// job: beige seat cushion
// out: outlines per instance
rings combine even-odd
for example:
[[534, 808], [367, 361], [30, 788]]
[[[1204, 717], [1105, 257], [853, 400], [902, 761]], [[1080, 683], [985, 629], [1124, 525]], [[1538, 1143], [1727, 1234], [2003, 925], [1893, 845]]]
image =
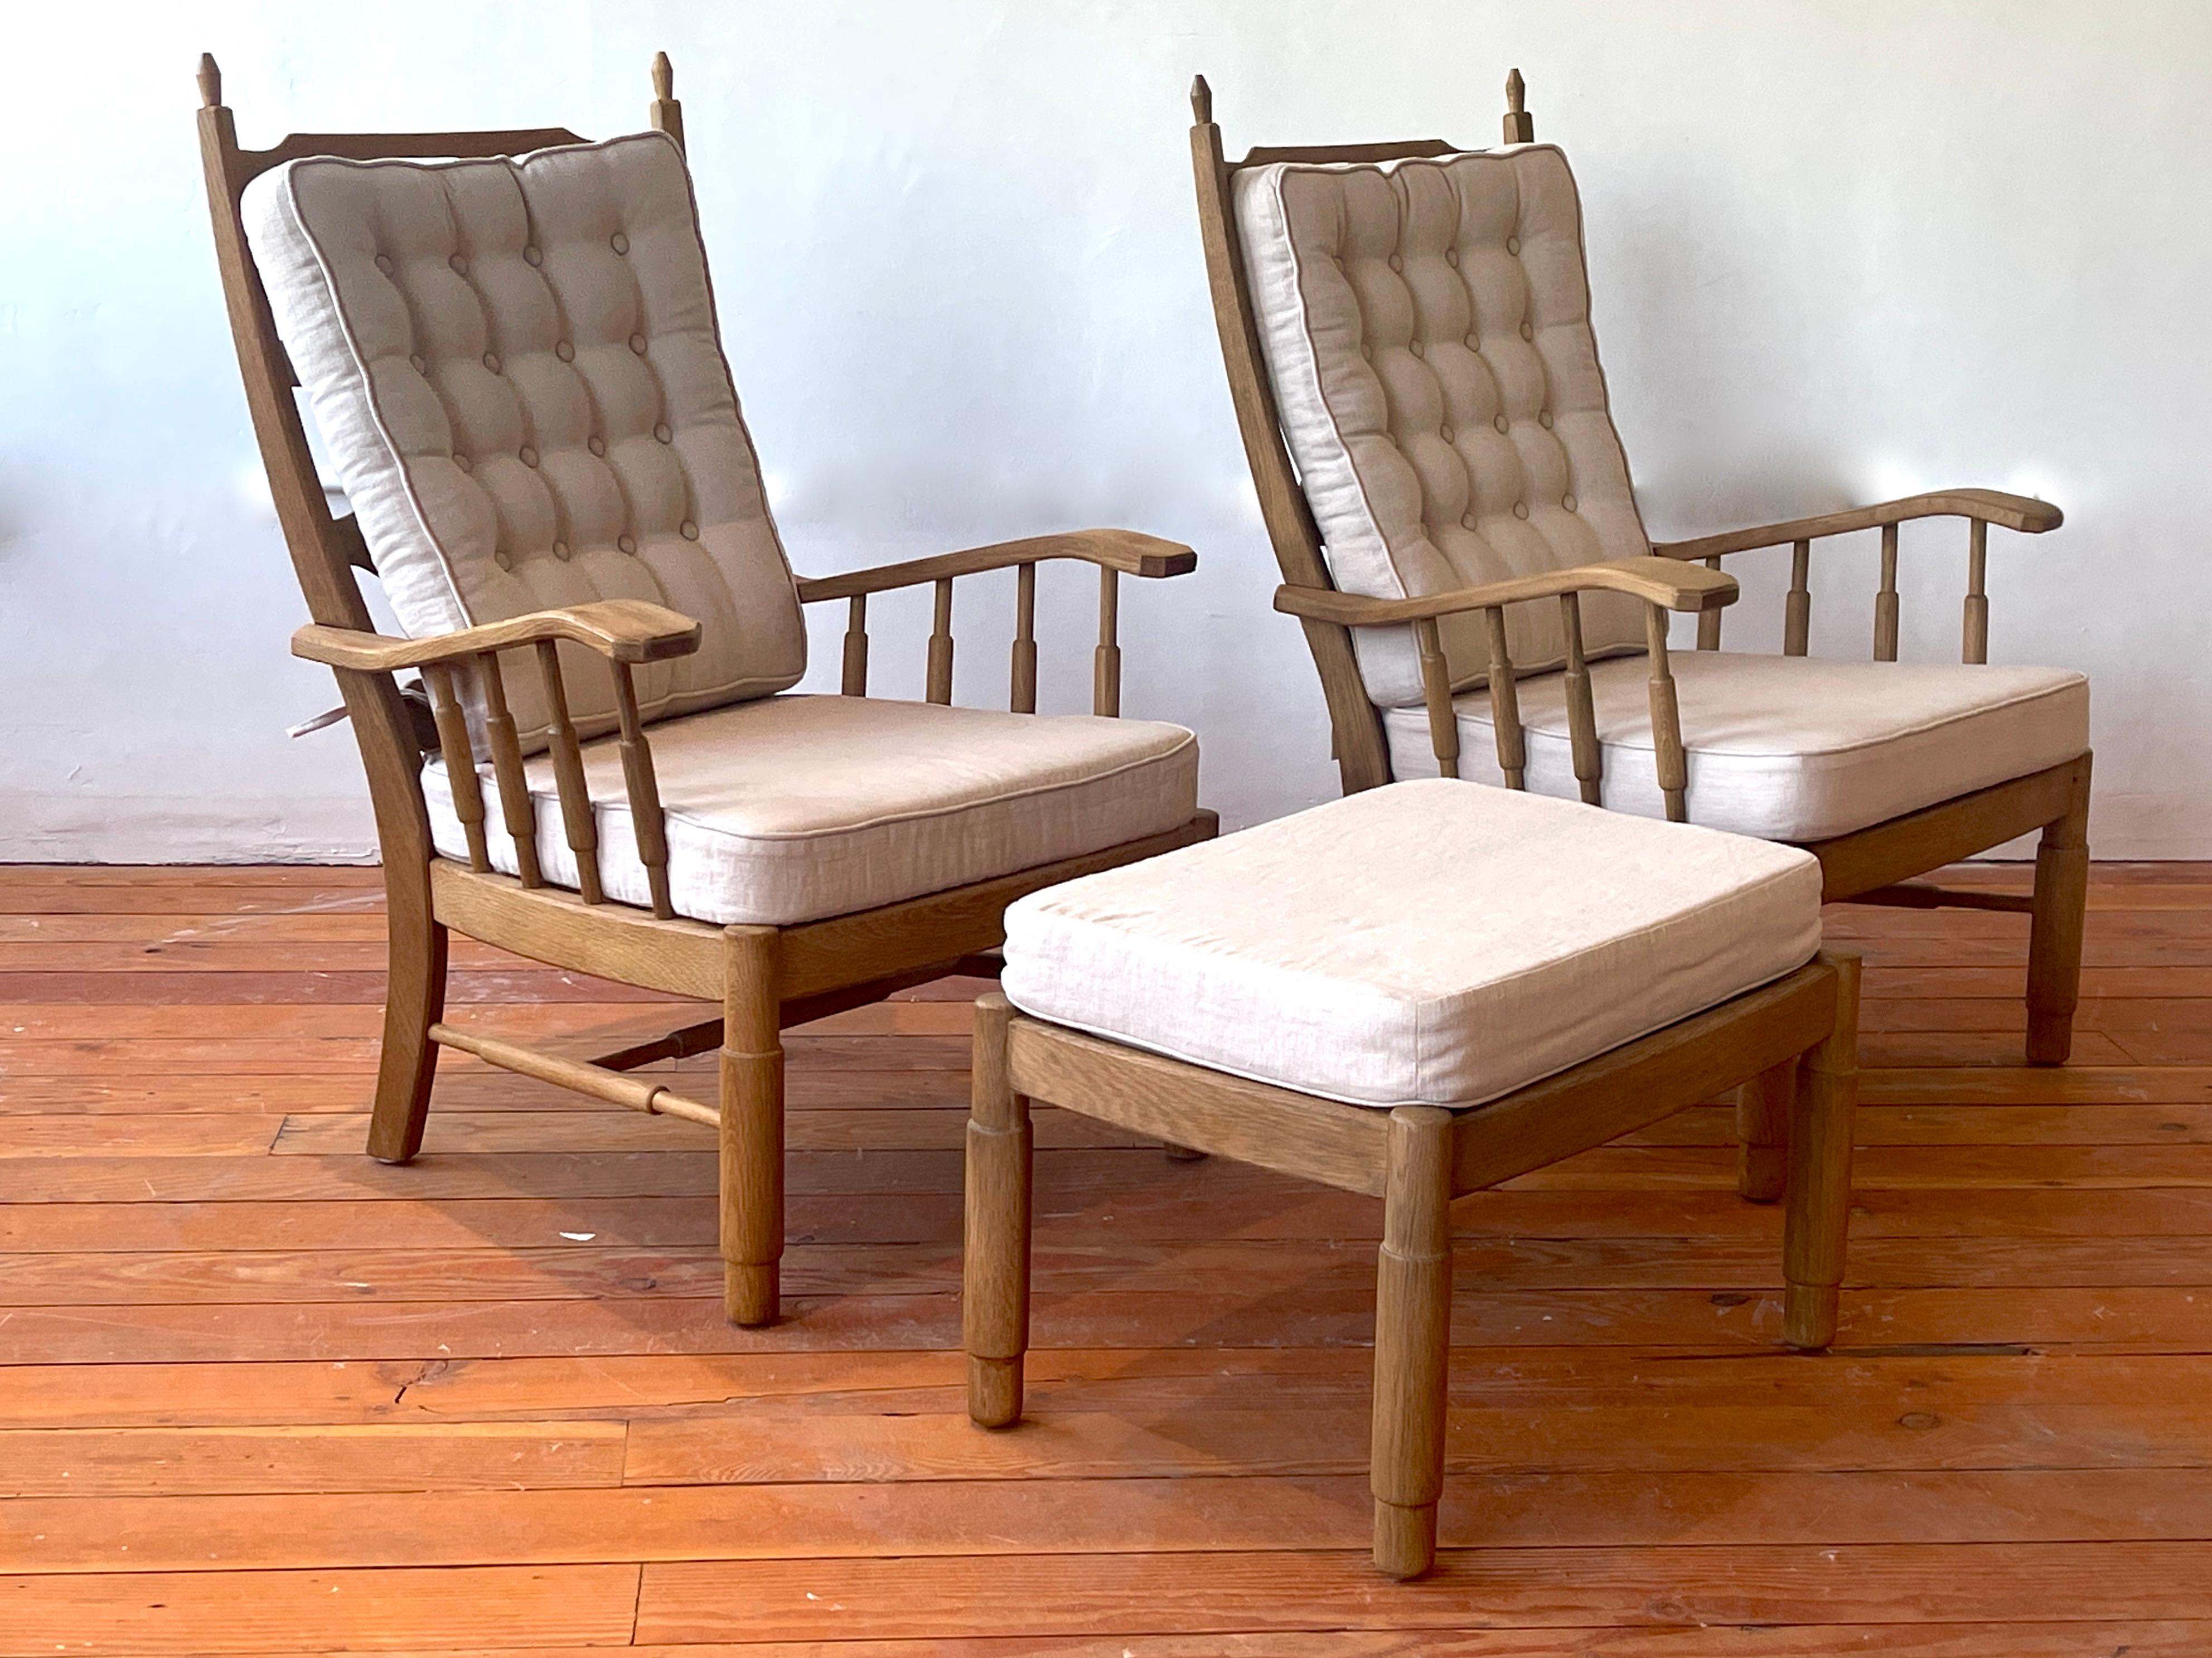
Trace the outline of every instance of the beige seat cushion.
[[[666, 821], [672, 896], [678, 914], [712, 923], [791, 924], [888, 904], [1113, 846], [1181, 826], [1196, 811], [1197, 743], [1190, 732], [1169, 724], [1082, 716], [1037, 717], [874, 699], [784, 695], [659, 723], [648, 734]], [[609, 897], [641, 905], [650, 901], [614, 743], [586, 747], [586, 779], [594, 805], [603, 882]], [[536, 807], [536, 847], [548, 881], [574, 887], [576, 860], [566, 841], [549, 756], [527, 768]], [[436, 848], [465, 858], [467, 846], [442, 761], [432, 760], [422, 774]], [[499, 871], [516, 872], [514, 844], [503, 832], [495, 782], [482, 768], [491, 860]]]
[[[1727, 652], [1670, 652], [1687, 761], [1686, 812], [1692, 823], [1772, 839], [1808, 842], [1850, 832], [2076, 757], [2088, 748], [2088, 684], [2083, 675], [2057, 669], [1844, 661]], [[1592, 665], [1592, 691], [1602, 751], [1602, 804], [1613, 810], [1663, 817], [1651, 734], [1646, 659], [1636, 658]], [[1566, 799], [1580, 798], [1572, 767], [1564, 677], [1554, 673], [1517, 682], [1529, 790]], [[1458, 698], [1462, 778], [1502, 784], [1486, 690]], [[1384, 715], [1394, 775], [1434, 776], [1438, 772], [1424, 713], [1394, 709]]]
[[[637, 692], [648, 720], [786, 689], [803, 673], [806, 637], [723, 350], [689, 178], [680, 151], [665, 134], [648, 133], [523, 156], [451, 161], [295, 160], [255, 179], [241, 201], [249, 239], [279, 329], [401, 628], [418, 637], [599, 598], [635, 598], [665, 605], [702, 624], [696, 653], [639, 670]], [[571, 712], [587, 733], [611, 725], [609, 677], [568, 649]], [[509, 701], [527, 748], [543, 738], [546, 708], [535, 671], [507, 675]], [[483, 750], [473, 677], [461, 683]]]
[[[1649, 552], [1624, 453], [1612, 420], [1591, 319], [1579, 197], [1564, 155], [1548, 145], [1381, 163], [1262, 165], [1236, 174], [1234, 202], [1261, 341], [1285, 438], [1340, 591], [1401, 598]], [[1423, 690], [1409, 628], [1360, 629], [1354, 641], [1364, 687], [1377, 706], [1417, 706]], [[1510, 654], [1523, 671], [1561, 665], [1565, 638], [1556, 604], [1515, 605], [1506, 614]], [[1620, 595], [1584, 598], [1583, 637], [1591, 656], [1643, 645], [1641, 608]], [[1445, 618], [1439, 629], [1455, 688], [1468, 688], [1487, 672], [1483, 618], [1470, 613]]]
[[1469, 1106], [1501, 1096], [1757, 987], [1805, 963], [1819, 946], [1821, 876], [1816, 861], [1796, 849], [1467, 783], [1434, 780], [1385, 786], [1255, 829], [1033, 894], [1008, 909], [1005, 993], [1024, 1012], [1221, 1071], [1354, 1104]]

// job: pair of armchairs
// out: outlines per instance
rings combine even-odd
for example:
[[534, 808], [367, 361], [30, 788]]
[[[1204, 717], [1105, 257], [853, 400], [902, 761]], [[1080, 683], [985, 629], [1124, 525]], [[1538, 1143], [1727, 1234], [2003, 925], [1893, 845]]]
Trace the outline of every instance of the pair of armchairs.
[[[723, 355], [665, 58], [657, 59], [650, 132], [591, 145], [566, 131], [291, 135], [268, 150], [241, 149], [212, 59], [202, 59], [200, 137], [223, 283], [254, 426], [312, 622], [293, 648], [336, 671], [368, 772], [386, 878], [392, 973], [368, 1151], [398, 1163], [417, 1153], [441, 1046], [620, 1105], [718, 1127], [726, 1311], [740, 1324], [775, 1320], [782, 1242], [782, 1029], [951, 972], [993, 972], [1006, 905], [1033, 890], [1211, 837], [1189, 732], [1120, 717], [1119, 579], [1187, 573], [1190, 550], [1125, 530], [1080, 530], [813, 580], [790, 573]], [[1515, 110], [1504, 152], [1468, 155], [1437, 143], [1224, 156], [1200, 86], [1194, 146], [1206, 248], [1238, 420], [1285, 579], [1276, 606], [1300, 618], [1321, 673], [1347, 792], [1412, 775], [1468, 775], [1808, 846], [1834, 897], [1932, 902], [1904, 878], [2043, 828], [2031, 944], [2029, 1057], [2063, 1060], [2075, 993], [2086, 869], [2086, 690], [2075, 675], [1895, 665], [1897, 523], [1947, 512], [1973, 524], [1966, 656], [1980, 663], [1984, 526], [2038, 531], [2059, 521], [2043, 504], [1970, 490], [1668, 547], [1645, 539], [1596, 363], [1571, 176]], [[453, 929], [540, 960], [720, 1005], [721, 1016], [587, 1063], [445, 1023], [447, 937]], [[1885, 542], [1875, 665], [1803, 660], [1808, 542], [1880, 524]], [[1096, 568], [1100, 623], [1091, 716], [1036, 715], [1036, 567], [1055, 560]], [[1001, 568], [1017, 573], [1008, 713], [951, 706], [955, 579]], [[1798, 549], [1786, 655], [1719, 653], [1722, 555], [1786, 542]], [[868, 598], [919, 585], [934, 592], [924, 702], [869, 696]], [[786, 696], [805, 670], [804, 604], [846, 604], [842, 695]], [[1786, 1101], [1746, 1090], [1747, 1194], [1774, 1196]], [[689, 1099], [644, 1065], [716, 1050], [719, 1102]], [[293, 392], [305, 389], [352, 511], [332, 516]], [[406, 638], [376, 634], [357, 581], [377, 577]], [[1669, 655], [1667, 618], [1698, 612], [1700, 653]]]

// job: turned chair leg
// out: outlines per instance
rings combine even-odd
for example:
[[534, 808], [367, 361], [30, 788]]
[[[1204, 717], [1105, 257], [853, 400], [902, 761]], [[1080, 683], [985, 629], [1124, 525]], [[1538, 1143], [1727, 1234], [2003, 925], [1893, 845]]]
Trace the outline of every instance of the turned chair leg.
[[1769, 1204], [1782, 1197], [1785, 1188], [1790, 1117], [1795, 1098], [1797, 1060], [1794, 1058], [1765, 1072], [1738, 1089], [1735, 1109], [1736, 1132], [1739, 1139], [1738, 1191], [1744, 1199]]
[[2077, 1004], [2089, 864], [2087, 820], [2089, 802], [2088, 770], [2085, 761], [2077, 795], [2065, 816], [2044, 827], [2039, 847], [2033, 901], [2027, 999], [2027, 1059], [2031, 1065], [2062, 1065], [2069, 1055], [2073, 1018]]
[[1033, 1144], [1027, 1100], [1011, 1088], [1006, 1053], [1011, 1008], [1004, 996], [991, 992], [976, 1002], [971, 1078], [971, 1116], [966, 1130], [965, 1210], [963, 1321], [968, 1364], [968, 1413], [981, 1426], [997, 1428], [1018, 1423], [1022, 1411], [1024, 1355], [1028, 1341]]
[[1855, 955], [1824, 952], [1823, 958], [1836, 970], [1836, 1017], [1831, 1033], [1805, 1055], [1791, 1114], [1784, 1244], [1785, 1289], [1784, 1339], [1791, 1346], [1811, 1350], [1827, 1346], [1835, 1335], [1849, 1218], [1854, 1117], [1857, 1090], [1856, 1052], [1861, 964]]
[[389, 972], [386, 1003], [376, 1087], [367, 1147], [369, 1156], [385, 1163], [405, 1163], [418, 1153], [422, 1140], [437, 1061], [437, 1046], [429, 1039], [429, 1028], [442, 1018], [447, 984], [448, 930], [432, 918], [427, 868], [403, 872], [388, 865], [386, 872]]
[[1383, 1573], [1400, 1579], [1419, 1576], [1433, 1564], [1444, 1459], [1452, 1264], [1449, 1227], [1451, 1114], [1432, 1107], [1400, 1107], [1392, 1111], [1389, 1127], [1384, 1240], [1379, 1250], [1370, 1485], [1374, 1499], [1373, 1556]]
[[742, 1327], [773, 1324], [780, 1312], [780, 1261], [784, 1245], [784, 1058], [780, 1038], [780, 938], [773, 927], [732, 926], [725, 930], [724, 1038], [720, 1055], [720, 1244], [725, 1264], [725, 1303], [727, 1318]]

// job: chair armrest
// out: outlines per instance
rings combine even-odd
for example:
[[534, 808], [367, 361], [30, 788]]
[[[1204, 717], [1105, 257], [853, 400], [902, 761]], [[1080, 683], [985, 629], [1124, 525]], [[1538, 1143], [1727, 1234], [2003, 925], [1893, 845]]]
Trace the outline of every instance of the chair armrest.
[[1162, 578], [1187, 574], [1196, 568], [1196, 553], [1186, 546], [1129, 530], [1098, 528], [1071, 531], [988, 545], [828, 577], [797, 579], [801, 603], [828, 601], [921, 585], [985, 571], [1057, 559], [1075, 559], [1125, 574], [1147, 578]]
[[2060, 526], [2064, 518], [2058, 507], [2041, 501], [1993, 490], [1960, 488], [1903, 498], [1886, 503], [1679, 542], [1653, 544], [1654, 555], [1673, 560], [1695, 560], [1823, 537], [1923, 518], [1963, 516], [2024, 533], [2041, 533]]
[[1669, 610], [1694, 613], [1735, 603], [1740, 591], [1735, 579], [1723, 574], [1655, 556], [1608, 562], [1416, 598], [1384, 599], [1290, 585], [1277, 588], [1274, 609], [1304, 618], [1351, 626], [1372, 626], [1411, 623], [1575, 592], [1605, 591], [1623, 592]]
[[372, 671], [389, 671], [453, 663], [483, 653], [546, 641], [566, 641], [582, 645], [616, 662], [641, 663], [684, 656], [698, 649], [701, 624], [665, 607], [638, 600], [611, 599], [543, 611], [449, 633], [416, 639], [399, 639], [332, 626], [312, 625], [297, 629], [292, 639], [293, 654], [336, 668]]

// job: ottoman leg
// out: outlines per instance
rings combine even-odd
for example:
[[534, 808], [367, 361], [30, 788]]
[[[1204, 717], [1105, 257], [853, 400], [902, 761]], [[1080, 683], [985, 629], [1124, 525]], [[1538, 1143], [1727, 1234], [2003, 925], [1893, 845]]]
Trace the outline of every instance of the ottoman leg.
[[968, 1412], [983, 1427], [1003, 1427], [1019, 1421], [1023, 1396], [1023, 1357], [1028, 1342], [1032, 1143], [1027, 1100], [1012, 1090], [1006, 1060], [1011, 1007], [1003, 996], [993, 992], [977, 999], [973, 1048], [970, 1120], [966, 1133], [963, 1337], [968, 1359]]
[[1434, 1108], [1401, 1107], [1392, 1111], [1389, 1129], [1384, 1241], [1379, 1252], [1370, 1476], [1375, 1507], [1373, 1553], [1377, 1568], [1395, 1578], [1417, 1577], [1433, 1564], [1443, 1465], [1452, 1267], [1449, 1228], [1451, 1114]]
[[1860, 972], [1856, 956], [1824, 956], [1838, 974], [1836, 1017], [1831, 1034], [1806, 1055], [1791, 1122], [1784, 1244], [1785, 1296], [1784, 1333], [1785, 1343], [1799, 1348], [1823, 1348], [1833, 1339], [1837, 1323], [1838, 1289], [1843, 1274], [1850, 1191], [1854, 1116], [1857, 1091], [1856, 1051]]
[[1743, 1198], [1753, 1202], [1771, 1203], [1781, 1198], [1785, 1188], [1789, 1121], [1796, 1090], [1797, 1062], [1794, 1058], [1764, 1072], [1739, 1088], [1735, 1102], [1735, 1121], [1739, 1143], [1738, 1191]]

